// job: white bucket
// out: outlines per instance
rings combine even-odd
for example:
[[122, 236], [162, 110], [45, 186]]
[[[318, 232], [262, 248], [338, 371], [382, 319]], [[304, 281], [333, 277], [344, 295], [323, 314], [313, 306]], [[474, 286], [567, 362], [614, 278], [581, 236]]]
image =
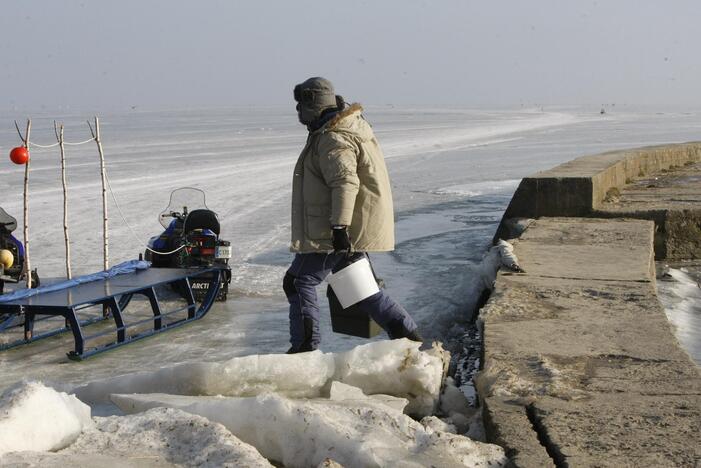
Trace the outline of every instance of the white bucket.
[[336, 295], [342, 307], [345, 309], [362, 300], [380, 291], [367, 258], [362, 259], [352, 263], [328, 277], [328, 282]]

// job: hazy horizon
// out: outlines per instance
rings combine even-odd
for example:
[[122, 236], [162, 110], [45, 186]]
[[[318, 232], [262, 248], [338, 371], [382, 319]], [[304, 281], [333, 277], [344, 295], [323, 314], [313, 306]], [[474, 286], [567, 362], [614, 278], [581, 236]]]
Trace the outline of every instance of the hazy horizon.
[[668, 4], [630, 0], [573, 3], [542, 0], [531, 2], [413, 1], [297, 2], [165, 1], [138, 2], [9, 0], [3, 3], [0, 24], [3, 34], [0, 112], [29, 110], [101, 112], [123, 109], [143, 110], [292, 105], [291, 88], [311, 75], [331, 78], [340, 95], [370, 106], [508, 108], [562, 105], [675, 108], [701, 108], [701, 65], [696, 52], [701, 4], [687, 0]]

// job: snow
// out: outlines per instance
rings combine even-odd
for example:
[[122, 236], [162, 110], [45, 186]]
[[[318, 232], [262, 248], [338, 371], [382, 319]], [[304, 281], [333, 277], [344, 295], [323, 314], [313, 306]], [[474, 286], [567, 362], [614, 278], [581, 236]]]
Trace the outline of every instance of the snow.
[[[107, 398], [128, 416], [90, 417], [90, 408], [76, 398], [36, 383], [27, 383], [7, 391], [0, 406], [4, 419], [0, 421], [2, 432], [17, 436], [2, 439], [2, 453], [15, 452], [0, 459], [4, 463], [56, 466], [96, 464], [103, 466], [270, 466], [269, 461], [293, 467], [323, 465], [331, 460], [344, 466], [502, 466], [506, 461], [502, 448], [477, 442], [455, 433], [457, 425], [429, 416], [422, 424], [406, 415], [405, 411], [426, 416], [438, 408], [453, 415], [470, 413], [465, 399], [459, 400], [451, 380], [443, 393], [445, 402], [438, 402], [447, 356], [439, 345], [422, 352], [421, 344], [404, 339], [371, 343], [340, 353], [311, 353], [292, 355], [255, 355], [219, 363], [188, 364], [133, 376], [123, 376], [92, 383], [77, 390], [76, 394], [87, 401]], [[186, 395], [151, 393], [154, 389], [190, 393]], [[131, 394], [118, 394], [125, 389]]]
[[27, 450], [40, 451], [58, 450], [67, 446], [76, 440], [82, 430], [92, 425], [90, 407], [78, 400], [75, 396], [53, 390], [38, 382], [23, 382], [7, 389], [0, 397], [0, 455], [10, 452]]
[[297, 354], [250, 355], [218, 363], [188, 363], [137, 374], [118, 376], [96, 381], [75, 389], [75, 394], [83, 401], [94, 403], [106, 402], [110, 393], [163, 393], [200, 396], [214, 395], [235, 396], [254, 396], [268, 391], [292, 397], [317, 397], [329, 391], [325, 389], [333, 380], [357, 387], [367, 394], [388, 394], [408, 400], [407, 412], [421, 416], [431, 414], [438, 401], [445, 363], [448, 358], [437, 344], [428, 351], [419, 351], [420, 343], [403, 339], [369, 343], [341, 353], [323, 353], [319, 351]]
[[86, 429], [72, 445], [55, 453], [29, 452], [16, 453], [0, 458], [0, 465], [6, 465], [26, 463], [32, 466], [94, 466], [118, 468], [136, 466], [158, 467], [163, 466], [231, 467], [273, 467], [255, 448], [242, 442], [221, 425], [199, 416], [174, 409], [156, 408], [140, 414], [126, 416], [96, 417], [94, 426]]
[[427, 416], [422, 418], [420, 422], [427, 430], [434, 431], [438, 431], [456, 434], [457, 430], [456, 426], [436, 416]]
[[445, 381], [444, 388], [440, 398], [440, 413], [450, 416], [456, 413], [464, 415], [470, 415], [475, 412], [470, 406], [467, 398], [463, 392], [456, 386], [454, 380], [449, 376]]
[[287, 466], [299, 467], [316, 465], [329, 458], [347, 467], [402, 466], [407, 467], [501, 466], [507, 462], [503, 450], [497, 446], [473, 441], [466, 437], [448, 433], [428, 427], [395, 410], [357, 400], [333, 400], [325, 399], [293, 400], [279, 395], [269, 394], [246, 398], [181, 396], [161, 394], [113, 395], [112, 399], [126, 413], [138, 412], [158, 407], [176, 408], [220, 423], [243, 441], [257, 448], [264, 457]]
[[[478, 147], [483, 145], [503, 143], [513, 141], [519, 138], [510, 136], [526, 132], [570, 125], [591, 119], [587, 117], [574, 115], [570, 113], [552, 112], [543, 113], [537, 112], [525, 112], [520, 114], [504, 114], [498, 123], [487, 121], [477, 122], [471, 121], [462, 128], [444, 128], [433, 126], [416, 126], [410, 129], [410, 134], [406, 135], [399, 141], [391, 141], [382, 145], [386, 158], [419, 154], [424, 155], [428, 153]], [[385, 136], [380, 133], [379, 137]]]
[[[367, 340], [332, 333], [326, 304], [321, 304], [322, 351], [295, 357], [281, 355], [288, 347], [287, 303], [280, 282], [292, 257], [288, 251], [290, 182], [293, 166], [306, 136], [292, 109], [239, 109], [124, 113], [100, 116], [110, 182], [126, 220], [138, 235], [134, 236], [109, 199], [111, 264], [137, 257], [147, 238], [160, 232], [157, 215], [167, 204], [170, 191], [183, 185], [205, 189], [208, 205], [220, 214], [223, 238], [233, 241], [233, 280], [228, 303], [219, 303], [200, 321], [77, 364], [67, 362], [64, 353], [71, 345], [70, 334], [0, 353], [0, 388], [6, 389], [22, 379], [41, 380], [63, 391], [81, 386], [81, 397], [93, 406], [93, 413], [108, 414], [116, 410], [108, 401], [109, 393], [170, 393], [203, 401], [238, 398], [272, 398], [283, 415], [293, 407], [321, 419], [318, 409], [364, 407], [362, 412], [400, 417], [402, 412], [430, 415], [417, 430], [427, 440], [452, 430], [483, 441], [479, 410], [471, 415], [455, 390], [469, 391], [469, 383], [447, 381], [439, 402], [435, 377], [443, 372], [430, 355], [383, 348], [355, 349]], [[580, 156], [609, 150], [697, 139], [701, 114], [614, 112], [600, 118], [597, 109], [560, 109], [556, 112], [367, 108], [366, 113], [386, 154], [395, 203], [397, 248], [393, 253], [373, 255], [373, 264], [389, 291], [416, 319], [424, 337], [441, 340], [453, 350], [461, 348], [469, 313], [483, 287], [490, 288], [501, 259], [496, 249], [486, 250], [519, 178]], [[194, 465], [200, 458], [187, 458], [188, 443], [166, 437], [169, 432], [188, 435], [178, 427], [194, 423], [204, 442], [194, 446], [225, 465], [234, 435], [204, 436], [204, 424], [228, 431], [215, 423], [170, 408], [170, 412], [94, 419], [95, 428], [85, 428], [74, 444], [57, 452], [26, 452], [3, 455], [0, 465], [16, 456], [43, 466], [149, 466]], [[99, 169], [94, 144], [67, 148], [71, 235], [74, 275], [101, 270], [101, 214]], [[60, 175], [55, 150], [32, 149], [30, 200], [32, 264], [48, 282], [64, 273]], [[695, 298], [689, 278], [668, 285], [685, 287], [671, 293], [678, 331], [698, 353], [697, 309], [676, 295]], [[32, 135], [37, 143], [52, 143], [54, 118], [64, 122], [69, 141], [89, 139], [84, 115], [34, 115]], [[5, 189], [2, 208], [21, 219], [23, 167], [4, 164], [0, 179]], [[100, 453], [76, 450], [84, 436], [107, 437], [118, 424], [125, 440], [110, 439], [110, 444], [130, 443], [143, 458], [130, 459], [101, 445]], [[139, 444], [139, 417], [178, 421], [162, 440], [154, 428], [153, 451]], [[66, 412], [51, 429], [66, 431], [55, 436], [75, 436], [78, 424], [58, 392], [40, 398], [57, 400], [50, 410]], [[0, 154], [6, 154], [17, 141], [11, 115], [0, 115]], [[366, 430], [389, 440], [403, 440], [402, 450], [414, 443], [395, 434], [387, 435], [385, 426]], [[175, 456], [159, 441], [167, 440], [184, 453]], [[398, 361], [406, 353], [411, 367], [399, 372]], [[355, 441], [355, 451], [363, 452], [367, 436]], [[380, 374], [398, 388], [385, 388]], [[9, 409], [4, 398], [0, 411], [5, 415]], [[368, 344], [384, 343], [383, 335]], [[338, 367], [342, 360], [355, 368]], [[223, 458], [214, 457], [218, 446]]]
[[515, 190], [522, 179], [513, 179], [511, 180], [505, 180], [483, 181], [466, 184], [453, 185], [432, 190], [429, 192], [439, 195], [456, 195], [466, 197], [473, 197]]
[[501, 259], [501, 264], [508, 269], [516, 271], [523, 272], [522, 268], [519, 265], [518, 259], [514, 252], [513, 246], [508, 242], [502, 239], [497, 242], [496, 246], [498, 248]]

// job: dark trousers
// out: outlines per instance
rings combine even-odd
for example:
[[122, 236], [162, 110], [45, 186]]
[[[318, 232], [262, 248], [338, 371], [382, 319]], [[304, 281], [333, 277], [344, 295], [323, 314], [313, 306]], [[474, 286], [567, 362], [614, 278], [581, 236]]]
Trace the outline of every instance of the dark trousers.
[[[296, 254], [292, 263], [288, 270], [283, 284], [290, 306], [289, 312], [291, 344], [294, 349], [298, 349], [304, 345], [316, 350], [321, 340], [319, 329], [319, 309], [316, 288], [331, 272], [334, 266], [345, 257], [346, 253], [307, 253], [305, 254]], [[388, 333], [391, 338], [400, 338], [415, 330], [417, 326], [404, 308], [392, 299], [382, 288], [379, 292], [359, 302], [358, 306], [364, 311]]]

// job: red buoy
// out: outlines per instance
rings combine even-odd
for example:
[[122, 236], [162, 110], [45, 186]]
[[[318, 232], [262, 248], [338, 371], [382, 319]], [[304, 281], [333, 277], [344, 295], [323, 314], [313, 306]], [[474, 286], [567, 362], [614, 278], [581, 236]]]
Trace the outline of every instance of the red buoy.
[[29, 153], [26, 147], [16, 147], [11, 150], [10, 154], [10, 158], [13, 163], [20, 165], [26, 164], [29, 160]]

